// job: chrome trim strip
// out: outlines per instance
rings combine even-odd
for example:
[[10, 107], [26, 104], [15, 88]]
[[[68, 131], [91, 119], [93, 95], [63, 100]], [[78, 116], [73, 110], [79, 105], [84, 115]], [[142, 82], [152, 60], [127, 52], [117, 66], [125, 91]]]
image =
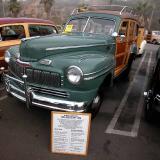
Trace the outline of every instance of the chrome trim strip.
[[22, 38], [21, 41], [24, 41], [22, 42], [29, 40], [39, 38], [41, 36], [36, 36], [32, 37]]
[[46, 48], [46, 51], [61, 50], [64, 49], [71, 49], [82, 48], [83, 46], [83, 48], [87, 47], [100, 46], [104, 46], [107, 44], [94, 44], [92, 45], [88, 45], [74, 46], [70, 46], [60, 47]]
[[113, 68], [109, 68], [109, 69], [105, 71], [100, 74], [93, 76], [84, 78], [84, 80], [91, 80], [99, 77], [105, 74], [111, 70]]
[[69, 95], [67, 92], [63, 91], [54, 90], [50, 89], [37, 87], [33, 86], [28, 86], [31, 87], [33, 90], [43, 92], [47, 92], [55, 94], [55, 93], [58, 94], [66, 96], [70, 96]]
[[22, 101], [26, 102], [26, 99], [23, 97], [13, 92], [10, 92], [10, 94], [19, 99]]
[[82, 108], [80, 107], [84, 106], [84, 102], [76, 102], [61, 100], [57, 99], [53, 99], [45, 97], [44, 97], [37, 95], [33, 92], [31, 93], [32, 95], [33, 101], [36, 100], [49, 103], [57, 105], [61, 105], [64, 106], [64, 105], [68, 107], [75, 107], [75, 106], [79, 108]]
[[46, 94], [52, 96], [60, 97], [63, 98], [67, 98], [68, 96], [69, 95], [65, 95], [60, 93], [53, 93], [41, 90], [40, 91], [36, 90], [33, 91], [38, 92], [42, 94]]
[[62, 111], [73, 112], [79, 112], [77, 113], [81, 112], [79, 113], [86, 111], [84, 110], [80, 110], [66, 109], [60, 108], [47, 105], [43, 104], [35, 103], [37, 102], [32, 102], [32, 104], [37, 106], [46, 108], [51, 109]]
[[91, 17], [88, 17], [87, 21], [82, 31], [83, 32], [85, 32], [86, 28]]
[[110, 68], [106, 67], [109, 69], [105, 70], [101, 70], [103, 71], [97, 75], [94, 75], [90, 77], [85, 77], [84, 80], [86, 80], [86, 81], [94, 79], [99, 77], [107, 73], [114, 68], [112, 67]]
[[10, 83], [10, 87], [15, 90], [23, 94], [25, 94], [25, 92], [16, 87], [15, 87], [11, 84]]
[[19, 59], [15, 60], [17, 61], [17, 63], [24, 65], [31, 65], [29, 64], [31, 63], [22, 61]]
[[6, 74], [4, 76], [15, 81], [20, 82], [18, 83], [24, 84], [24, 82], [15, 78], [10, 76]]
[[97, 71], [85, 74], [83, 75], [85, 76], [89, 76], [93, 74], [96, 74], [110, 67], [111, 68], [113, 68], [113, 65], [111, 66], [112, 65], [108, 66]]

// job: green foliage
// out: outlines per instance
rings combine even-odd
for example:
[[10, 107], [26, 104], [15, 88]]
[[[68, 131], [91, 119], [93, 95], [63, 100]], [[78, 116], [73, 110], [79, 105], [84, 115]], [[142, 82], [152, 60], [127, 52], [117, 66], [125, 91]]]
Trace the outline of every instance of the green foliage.
[[21, 6], [20, 2], [19, 2], [16, 0], [10, 0], [8, 6], [8, 8], [10, 12], [11, 16], [16, 17], [17, 17], [17, 16], [21, 10]]
[[0, 17], [4, 16], [3, 15], [3, 6], [2, 2], [3, 4], [2, 0], [0, 0], [0, 9], [1, 7], [0, 12]]
[[144, 0], [145, 1], [138, 1], [136, 5], [135, 6], [135, 10], [139, 13], [144, 16], [146, 16], [148, 13], [152, 8], [153, 7], [148, 1]]
[[149, 29], [150, 29], [151, 21], [152, 16], [151, 15], [153, 8], [154, 8], [153, 5], [151, 5], [149, 1], [145, 0], [140, 0], [142, 1], [138, 1], [135, 5], [134, 8], [136, 11], [140, 16], [139, 18], [140, 18], [141, 23], [143, 22], [145, 27]]

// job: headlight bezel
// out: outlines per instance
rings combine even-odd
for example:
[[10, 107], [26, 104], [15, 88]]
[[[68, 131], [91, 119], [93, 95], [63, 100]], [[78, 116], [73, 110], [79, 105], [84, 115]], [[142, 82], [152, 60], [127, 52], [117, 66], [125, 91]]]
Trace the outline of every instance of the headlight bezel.
[[11, 58], [11, 55], [9, 51], [5, 51], [4, 59], [6, 63], [9, 63]]
[[[67, 69], [66, 74], [67, 79], [71, 84], [76, 85], [80, 84], [83, 79], [84, 74], [83, 73], [83, 72], [80, 67], [73, 65], [71, 67], [70, 65]], [[76, 74], [76, 75], [72, 75], [74, 74], [71, 75], [75, 76], [78, 75], [76, 76], [79, 76], [79, 80], [77, 81], [72, 80], [71, 76], [70, 78], [71, 74], [70, 72], [75, 72]]]

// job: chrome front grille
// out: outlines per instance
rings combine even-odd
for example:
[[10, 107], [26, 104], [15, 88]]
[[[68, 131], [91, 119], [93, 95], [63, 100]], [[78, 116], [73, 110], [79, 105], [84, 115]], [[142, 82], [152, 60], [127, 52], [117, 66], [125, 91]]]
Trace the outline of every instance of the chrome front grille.
[[10, 61], [9, 66], [10, 71], [13, 73], [17, 76], [21, 78], [24, 72], [24, 67], [21, 66], [17, 63], [13, 61]]
[[61, 78], [60, 74], [52, 72], [46, 71], [30, 68], [26, 68], [26, 69], [22, 66], [19, 64], [15, 62], [11, 61], [9, 64], [9, 68], [12, 73], [20, 78], [21, 78], [24, 73], [27, 75], [27, 82], [29, 83], [33, 83], [38, 85], [42, 85], [50, 87], [60, 87], [61, 85]]
[[30, 86], [31, 88], [34, 92], [34, 93], [47, 95], [50, 96], [60, 97], [64, 98], [68, 98], [69, 96], [69, 95], [66, 91], [62, 91], [53, 89], [42, 88], [33, 86]]
[[27, 78], [27, 82], [32, 83], [38, 84], [41, 85], [56, 87], [60, 87], [61, 83], [61, 78], [59, 74], [57, 73], [55, 73], [47, 71], [40, 70], [29, 68], [27, 68], [26, 71]]

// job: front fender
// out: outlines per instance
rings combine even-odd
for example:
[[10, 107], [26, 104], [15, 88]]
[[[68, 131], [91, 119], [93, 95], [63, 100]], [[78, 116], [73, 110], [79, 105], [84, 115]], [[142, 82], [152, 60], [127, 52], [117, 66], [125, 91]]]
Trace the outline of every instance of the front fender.
[[[83, 79], [80, 84], [76, 85], [69, 83], [66, 77], [66, 75], [64, 75], [65, 80], [64, 81], [64, 86], [68, 87], [66, 88], [71, 88], [74, 90], [81, 90], [85, 91], [90, 90], [97, 90], [100, 86], [104, 80], [106, 76], [110, 73], [113, 73], [114, 68], [115, 64], [114, 59], [114, 55], [110, 54], [97, 54], [91, 53], [93, 54], [86, 54], [80, 57], [79, 58], [77, 62], [70, 64], [71, 65], [75, 65], [82, 69], [83, 75]], [[74, 61], [75, 60], [71, 61], [74, 62]], [[68, 68], [67, 66], [66, 70]]]

